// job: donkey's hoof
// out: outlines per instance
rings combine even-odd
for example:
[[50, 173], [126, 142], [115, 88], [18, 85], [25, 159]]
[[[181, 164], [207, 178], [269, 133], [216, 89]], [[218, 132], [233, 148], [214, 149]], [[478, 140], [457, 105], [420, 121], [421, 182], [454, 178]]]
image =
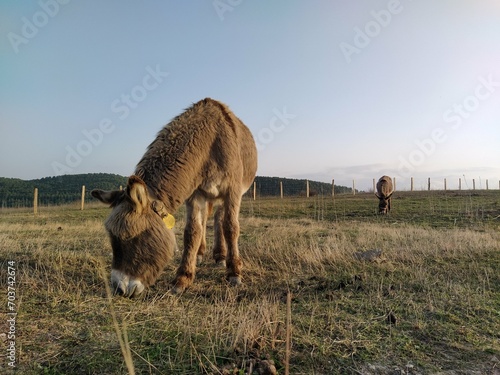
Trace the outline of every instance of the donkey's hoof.
[[224, 260], [219, 260], [221, 261], [216, 261], [216, 266], [220, 267], [221, 268], [226, 268], [226, 261]]
[[182, 286], [175, 285], [170, 289], [170, 293], [173, 295], [181, 295], [186, 289], [186, 287], [182, 287]]
[[228, 278], [229, 283], [231, 286], [236, 287], [242, 285], [242, 282], [240, 277], [238, 276], [232, 276]]
[[197, 255], [197, 259], [196, 263], [198, 267], [199, 266], [202, 264], [203, 260], [203, 256], [201, 255]]

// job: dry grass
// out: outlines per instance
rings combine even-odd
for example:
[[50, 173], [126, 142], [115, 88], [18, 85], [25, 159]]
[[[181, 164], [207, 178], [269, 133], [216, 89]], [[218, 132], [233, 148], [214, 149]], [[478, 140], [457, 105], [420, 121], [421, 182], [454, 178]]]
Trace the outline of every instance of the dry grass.
[[[166, 293], [180, 254], [158, 282], [139, 300], [109, 299], [101, 273], [109, 274], [111, 251], [102, 223], [108, 211], [96, 206], [83, 212], [66, 208], [42, 209], [38, 218], [23, 210], [3, 210], [0, 216], [0, 260], [2, 288], [6, 290], [6, 261], [17, 261], [18, 318], [17, 325], [18, 370], [24, 374], [127, 374], [133, 365], [136, 374], [247, 374], [271, 359], [280, 373], [285, 372], [287, 331], [287, 293], [291, 293], [292, 338], [289, 365], [291, 374], [345, 374], [434, 373], [445, 370], [447, 374], [492, 373], [499, 368], [500, 348], [500, 240], [498, 223], [490, 220], [483, 225], [476, 215], [470, 218], [470, 224], [433, 227], [425, 222], [415, 223], [414, 213], [406, 217], [400, 211], [388, 219], [360, 214], [351, 217], [341, 212], [349, 212], [348, 205], [353, 205], [352, 212], [368, 212], [372, 208], [351, 200], [332, 202], [302, 199], [286, 201], [272, 200], [257, 202], [246, 201], [242, 212], [240, 246], [245, 268], [242, 288], [229, 288], [224, 279], [224, 271], [207, 259], [199, 270], [194, 285], [179, 297]], [[382, 254], [372, 260], [357, 259], [356, 253], [379, 248]], [[437, 207], [443, 215], [463, 212], [448, 200], [449, 211]], [[176, 229], [180, 232], [184, 221], [179, 212]], [[7, 367], [1, 362], [0, 372]]]

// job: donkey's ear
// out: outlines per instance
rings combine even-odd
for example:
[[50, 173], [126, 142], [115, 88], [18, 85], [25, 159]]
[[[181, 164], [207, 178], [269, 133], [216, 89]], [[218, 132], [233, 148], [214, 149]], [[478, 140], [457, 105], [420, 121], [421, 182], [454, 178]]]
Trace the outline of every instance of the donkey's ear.
[[148, 195], [147, 188], [144, 182], [138, 176], [132, 175], [128, 181], [127, 190], [130, 197], [135, 207], [135, 209], [138, 213], [142, 213], [142, 212], [149, 204], [149, 200]]
[[114, 205], [123, 192], [123, 191], [118, 190], [110, 191], [106, 191], [98, 189], [96, 189], [91, 191], [91, 195], [95, 198], [106, 204]]

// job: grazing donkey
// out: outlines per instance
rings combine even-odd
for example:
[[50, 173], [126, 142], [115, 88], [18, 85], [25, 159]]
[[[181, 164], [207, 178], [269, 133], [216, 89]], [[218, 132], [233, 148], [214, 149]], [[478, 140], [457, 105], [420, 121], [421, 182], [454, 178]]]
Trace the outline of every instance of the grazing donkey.
[[379, 214], [386, 214], [390, 211], [391, 207], [391, 197], [393, 193], [393, 186], [392, 179], [387, 176], [382, 176], [378, 181], [376, 185], [377, 192], [375, 194], [379, 199]]
[[242, 263], [238, 248], [239, 226], [239, 213], [242, 196], [252, 183], [257, 169], [257, 152], [255, 142], [248, 128], [223, 103], [207, 98], [194, 104], [164, 127], [150, 145], [129, 180], [126, 189], [122, 191], [92, 190], [92, 196], [111, 206], [112, 211], [105, 223], [111, 242], [113, 254], [111, 281], [114, 292], [129, 297], [140, 295], [145, 288], [153, 284], [172, 256], [176, 240], [171, 229], [167, 228], [161, 218], [173, 213], [185, 202], [187, 214], [184, 235], [184, 248], [181, 263], [177, 270], [172, 292], [182, 293], [194, 280], [197, 261], [201, 261], [206, 246], [205, 235], [207, 215], [214, 202], [221, 202], [215, 213], [214, 227], [215, 235], [213, 254], [215, 262], [226, 266], [226, 276], [231, 285], [241, 284]]

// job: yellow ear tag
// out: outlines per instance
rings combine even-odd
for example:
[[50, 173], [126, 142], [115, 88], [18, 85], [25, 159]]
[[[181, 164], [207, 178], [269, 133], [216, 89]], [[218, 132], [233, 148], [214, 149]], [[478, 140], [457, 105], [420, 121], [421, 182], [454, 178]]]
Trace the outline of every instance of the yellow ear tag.
[[171, 214], [167, 214], [167, 216], [166, 216], [162, 219], [168, 229], [172, 229], [174, 227], [175, 223], [175, 218]]

